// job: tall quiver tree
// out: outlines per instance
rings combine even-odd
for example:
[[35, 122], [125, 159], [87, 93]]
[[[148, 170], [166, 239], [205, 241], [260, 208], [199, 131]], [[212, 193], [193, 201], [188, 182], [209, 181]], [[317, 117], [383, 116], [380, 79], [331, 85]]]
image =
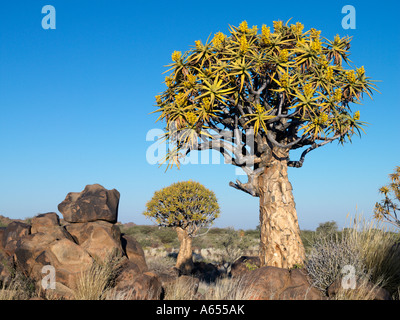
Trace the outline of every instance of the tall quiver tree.
[[192, 254], [192, 240], [198, 233], [201, 228], [210, 226], [219, 215], [220, 211], [216, 196], [213, 191], [209, 190], [201, 184], [194, 181], [185, 181], [176, 183], [155, 192], [152, 198], [146, 205], [146, 210], [143, 214], [156, 222], [159, 226], [175, 228], [180, 244], [179, 252], [177, 259], [176, 268], [180, 269], [183, 273], [190, 274], [193, 267]]
[[[360, 112], [351, 110], [351, 103], [359, 103], [364, 93], [371, 95], [374, 84], [366, 77], [364, 67], [351, 69], [348, 58], [351, 38], [336, 36], [333, 41], [320, 37], [320, 31], [313, 29], [303, 33], [304, 26], [300, 23], [285, 25], [280, 21], [273, 22], [273, 31], [264, 24], [260, 31], [255, 25], [250, 29], [245, 21], [238, 27], [230, 27], [230, 36], [217, 32], [210, 42], [195, 41], [194, 47], [183, 54], [176, 50], [172, 55], [173, 62], [169, 67], [170, 74], [165, 78], [166, 90], [156, 97], [159, 116], [158, 120], [164, 120], [166, 125], [164, 138], [172, 145], [165, 159], [169, 166], [179, 165], [180, 158], [188, 155], [190, 151], [212, 149], [220, 151], [228, 162], [243, 169], [249, 178], [247, 182], [230, 182], [230, 186], [260, 198], [260, 221], [261, 237], [259, 253], [261, 264], [288, 268], [303, 262], [304, 254], [292, 190], [287, 173], [287, 167], [301, 167], [308, 153], [335, 140], [342, 144], [351, 140], [352, 134], [360, 134], [365, 123], [360, 121]], [[291, 159], [290, 150], [301, 149], [302, 153], [298, 160]], [[343, 63], [347, 63], [348, 69], [344, 68]]]

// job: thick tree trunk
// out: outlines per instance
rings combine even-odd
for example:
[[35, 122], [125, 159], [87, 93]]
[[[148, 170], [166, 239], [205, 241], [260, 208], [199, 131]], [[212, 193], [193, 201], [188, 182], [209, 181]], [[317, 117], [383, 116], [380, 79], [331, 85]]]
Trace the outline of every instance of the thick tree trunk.
[[260, 228], [261, 232], [259, 256], [262, 266], [274, 266], [282, 268], [290, 268], [304, 263], [305, 251], [300, 236], [300, 232], [291, 184], [288, 179], [286, 159], [287, 155], [283, 149], [274, 150], [274, 155], [270, 155], [267, 160], [267, 166], [264, 173], [259, 178], [260, 210]]
[[186, 274], [190, 274], [193, 268], [192, 251], [192, 239], [188, 234], [186, 230], [179, 227], [176, 227], [177, 235], [178, 235], [178, 239], [180, 242], [179, 254], [178, 254], [176, 266], [182, 273]]

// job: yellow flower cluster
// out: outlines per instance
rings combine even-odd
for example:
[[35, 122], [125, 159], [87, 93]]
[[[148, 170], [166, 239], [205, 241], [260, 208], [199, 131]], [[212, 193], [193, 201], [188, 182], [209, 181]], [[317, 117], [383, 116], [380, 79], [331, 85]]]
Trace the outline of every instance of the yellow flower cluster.
[[303, 45], [305, 45], [306, 41], [306, 39], [304, 38], [300, 38], [297, 43]]
[[313, 96], [314, 91], [313, 87], [311, 83], [308, 83], [303, 87], [304, 95], [307, 97], [311, 96], [312, 94]]
[[197, 115], [196, 117], [195, 113], [191, 112], [187, 112], [189, 113], [186, 113], [186, 118], [188, 122], [188, 123], [192, 125], [196, 123], [197, 119]]
[[323, 113], [321, 115], [315, 118], [314, 118], [312, 122], [314, 126], [316, 126], [325, 125], [329, 118], [327, 114]]
[[319, 59], [319, 63], [324, 67], [326, 68], [326, 66], [327, 68], [329, 63], [325, 55], [322, 55]]
[[287, 49], [283, 49], [280, 53], [279, 56], [280, 60], [284, 62], [287, 62], [289, 58], [289, 53]]
[[261, 114], [262, 113], [264, 112], [264, 109], [262, 105], [260, 104], [256, 104], [255, 108], [257, 112]]
[[327, 66], [326, 79], [329, 81], [333, 79], [333, 69], [330, 65], [328, 68]]
[[320, 116], [320, 118], [321, 124], [325, 124], [328, 120], [329, 118], [327, 114], [326, 113], [322, 113]]
[[342, 97], [342, 91], [339, 87], [338, 89], [335, 89], [334, 94], [334, 101], [338, 102], [341, 101]]
[[357, 71], [357, 75], [360, 76], [364, 75], [365, 74], [365, 70], [363, 65], [362, 67], [358, 68]]
[[175, 63], [176, 62], [180, 59], [182, 54], [181, 53], [180, 51], [174, 51], [172, 54], [172, 59]]
[[187, 77], [187, 81], [184, 82], [184, 86], [187, 88], [193, 88], [195, 86], [197, 78], [196, 76], [191, 74], [187, 74], [186, 79]]
[[356, 111], [353, 116], [353, 119], [356, 120], [360, 120], [360, 111]]
[[302, 23], [298, 22], [296, 24], [292, 25], [291, 26], [292, 31], [297, 35], [301, 35], [303, 31], [304, 27], [304, 25]]
[[282, 21], [273, 21], [274, 32], [279, 31], [281, 28], [282, 30], [283, 25]]
[[247, 21], [243, 21], [239, 26], [239, 30], [244, 33], [247, 32], [248, 28], [248, 24]]
[[209, 97], [206, 97], [202, 99], [202, 103], [206, 111], [209, 111], [211, 108], [211, 102]]
[[261, 34], [262, 41], [266, 44], [268, 44], [270, 43], [270, 39], [269, 39], [271, 34], [270, 27], [265, 26], [267, 25], [262, 25]]
[[160, 95], [156, 95], [155, 98], [156, 98], [156, 102], [159, 106], [160, 105], [162, 104], [162, 100]]
[[212, 42], [215, 47], [218, 48], [222, 45], [225, 40], [225, 35], [221, 32], [219, 32], [215, 34], [213, 39]]
[[336, 44], [339, 44], [341, 40], [340, 36], [337, 34], [336, 35], [334, 39], [334, 43]]
[[350, 71], [346, 71], [346, 78], [350, 83], [354, 83], [356, 79], [355, 75], [354, 70], [348, 70]]
[[201, 40], [196, 40], [195, 43], [196, 48], [198, 48], [198, 49], [202, 48], [202, 44]]
[[316, 52], [319, 53], [321, 53], [322, 50], [321, 43], [318, 38], [317, 38], [312, 41], [311, 42], [311, 49]]
[[195, 75], [189, 74], [187, 76], [187, 80], [188, 80], [190, 84], [194, 85], [196, 83], [196, 79], [197, 79]]
[[280, 82], [283, 88], [284, 86], [285, 88], [288, 87], [289, 81], [289, 75], [287, 73], [283, 73], [280, 78]]
[[180, 93], [176, 95], [176, 103], [180, 106], [184, 106], [187, 102], [187, 97], [185, 93], [181, 92]]
[[311, 39], [319, 39], [321, 31], [314, 29], [316, 28], [311, 28], [310, 31], [310, 35]]
[[167, 77], [169, 76], [165, 77], [165, 82], [167, 86], [167, 87], [171, 87], [173, 84], [173, 78], [171, 77]]
[[240, 51], [244, 53], [247, 52], [247, 51], [249, 47], [247, 40], [245, 35], [242, 35], [240, 39], [240, 48], [239, 46]]

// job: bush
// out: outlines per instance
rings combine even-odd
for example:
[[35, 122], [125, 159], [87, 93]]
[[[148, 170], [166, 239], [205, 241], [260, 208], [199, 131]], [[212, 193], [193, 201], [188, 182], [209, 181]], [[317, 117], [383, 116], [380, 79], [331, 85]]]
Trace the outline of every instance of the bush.
[[245, 251], [253, 244], [254, 244], [251, 238], [245, 236], [245, 234], [242, 230], [237, 231], [232, 228], [227, 228], [225, 234], [221, 236], [217, 243], [217, 247], [223, 249], [221, 256], [222, 263], [227, 263], [230, 265], [240, 257], [245, 254]]
[[327, 289], [341, 274], [344, 267], [349, 265], [354, 267], [357, 278], [365, 278], [365, 268], [357, 244], [353, 242], [351, 238], [335, 236], [330, 237], [323, 237], [312, 245], [311, 251], [306, 261], [306, 268], [314, 286], [325, 293]]
[[[400, 283], [400, 253], [399, 234], [391, 231], [376, 222], [367, 222], [360, 217], [354, 219], [352, 224], [341, 232], [329, 237], [317, 237], [311, 247], [311, 250], [307, 257], [306, 266], [314, 286], [323, 291], [340, 276], [342, 268], [346, 265], [350, 265], [354, 267], [356, 272], [357, 285], [360, 289], [357, 294], [357, 297], [344, 293], [340, 296], [347, 299], [362, 298], [362, 287], [368, 288], [365, 284], [369, 282], [374, 286], [379, 286], [387, 289], [394, 298], [398, 298]], [[369, 295], [366, 294], [364, 298], [368, 299]], [[363, 291], [367, 294], [367, 289]]]

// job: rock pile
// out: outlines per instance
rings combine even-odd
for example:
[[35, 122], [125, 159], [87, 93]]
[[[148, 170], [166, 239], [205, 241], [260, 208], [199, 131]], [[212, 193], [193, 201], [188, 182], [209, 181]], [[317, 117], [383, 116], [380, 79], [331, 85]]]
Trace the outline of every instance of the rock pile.
[[84, 272], [88, 272], [96, 260], [103, 261], [112, 255], [116, 255], [121, 261], [119, 274], [116, 280], [116, 292], [120, 291], [129, 292], [132, 299], [160, 299], [162, 292], [161, 283], [155, 274], [148, 271], [143, 250], [137, 241], [132, 237], [122, 234], [116, 224], [120, 194], [116, 189], [108, 190], [97, 184], [86, 186], [82, 192], [69, 193], [64, 200], [58, 207], [64, 218], [62, 226], [59, 217], [55, 212], [40, 214], [33, 218], [30, 224], [19, 222], [12, 222], [6, 228], [0, 229], [0, 260], [7, 262], [0, 265], [0, 281], [6, 281], [9, 276], [7, 265], [15, 267], [39, 285], [44, 275], [42, 271], [44, 266], [50, 265], [54, 267], [56, 284], [55, 294], [62, 298], [71, 299], [79, 276]]
[[316, 288], [311, 286], [306, 273], [303, 269], [287, 269], [268, 266], [260, 267], [260, 261], [258, 257], [250, 256], [242, 256], [234, 262], [231, 268], [231, 273], [232, 277], [241, 277], [248, 288], [252, 299], [257, 300], [320, 300], [324, 299], [323, 295]]

